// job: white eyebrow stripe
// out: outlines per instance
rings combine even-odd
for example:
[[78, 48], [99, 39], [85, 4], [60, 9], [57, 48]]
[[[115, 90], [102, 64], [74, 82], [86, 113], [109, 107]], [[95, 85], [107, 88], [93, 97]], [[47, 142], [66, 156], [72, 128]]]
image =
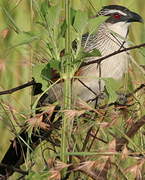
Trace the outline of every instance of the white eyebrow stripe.
[[118, 13], [122, 15], [127, 16], [127, 14], [119, 10], [109, 10], [109, 8], [106, 12], [106, 14], [109, 13], [109, 14]]

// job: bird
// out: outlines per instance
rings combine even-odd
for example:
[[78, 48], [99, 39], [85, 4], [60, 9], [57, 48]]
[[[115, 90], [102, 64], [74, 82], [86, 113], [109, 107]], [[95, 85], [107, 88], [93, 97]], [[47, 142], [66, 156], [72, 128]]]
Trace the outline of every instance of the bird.
[[[82, 37], [82, 46], [85, 52], [91, 52], [95, 49], [100, 50], [101, 56], [105, 56], [122, 49], [128, 46], [127, 39], [129, 31], [129, 28], [132, 22], [144, 22], [141, 16], [125, 7], [118, 5], [108, 5], [103, 7], [97, 14], [96, 17], [102, 16], [106, 16], [106, 20], [100, 25], [97, 32], [93, 34], [84, 34]], [[72, 86], [73, 91], [72, 92], [74, 97], [79, 98], [86, 102], [92, 102], [100, 92], [104, 91], [105, 83], [102, 79], [100, 82], [99, 78], [112, 78], [116, 80], [122, 79], [123, 75], [128, 70], [129, 58], [127, 52], [123, 52], [103, 60], [100, 64], [91, 64], [87, 66], [80, 66], [78, 72], [76, 72], [79, 77], [73, 81]], [[10, 166], [17, 167], [24, 163], [27, 152], [27, 142], [29, 145], [29, 147], [33, 147], [35, 143], [35, 147], [42, 142], [45, 138], [46, 133], [41, 127], [39, 132], [33, 130], [32, 134], [31, 141], [28, 142], [28, 133], [25, 127], [19, 134], [11, 143], [1, 162], [0, 167], [0, 171], [1, 177], [9, 177], [14, 173], [15, 169]], [[63, 95], [63, 91], [62, 87], [64, 83], [57, 83], [57, 84], [51, 88], [44, 94], [43, 94], [38, 103], [37, 107], [45, 106], [52, 103], [56, 101], [60, 101], [60, 105], [62, 100]], [[84, 59], [84, 62], [90, 62], [97, 59], [99, 57], [90, 57]], [[52, 129], [47, 133], [47, 137], [51, 135]], [[52, 116], [50, 121], [53, 121], [56, 112]], [[45, 114], [42, 121], [46, 121], [47, 117]], [[41, 134], [41, 140], [39, 139]]]
[[[105, 16], [107, 17], [106, 21], [99, 26], [98, 31], [94, 34], [89, 35], [88, 33], [82, 36], [82, 46], [86, 52], [91, 52], [95, 49], [99, 50], [103, 57], [108, 55], [116, 51], [121, 50], [128, 47], [128, 39], [127, 39], [129, 31], [129, 27], [132, 22], [144, 22], [141, 16], [125, 7], [117, 5], [109, 5], [103, 7], [97, 14], [96, 16]], [[106, 59], [99, 64], [91, 64], [84, 67], [80, 67], [76, 73], [79, 77], [74, 80], [72, 84], [72, 94], [74, 100], [80, 99], [86, 102], [91, 102], [92, 105], [96, 104], [94, 100], [104, 91], [105, 83], [101, 78], [112, 78], [116, 80], [121, 80], [125, 72], [127, 72], [129, 63], [129, 52], [123, 52], [113, 56]], [[63, 95], [63, 83], [58, 83], [50, 89], [47, 93], [47, 98], [43, 99], [43, 104], [49, 102], [53, 103], [59, 101], [62, 105]], [[84, 62], [90, 62], [99, 58], [97, 57], [84, 58]]]

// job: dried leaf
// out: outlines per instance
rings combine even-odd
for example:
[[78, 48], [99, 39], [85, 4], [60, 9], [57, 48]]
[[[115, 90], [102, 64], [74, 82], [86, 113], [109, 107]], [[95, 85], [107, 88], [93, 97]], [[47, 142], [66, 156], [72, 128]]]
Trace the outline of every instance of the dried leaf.
[[[55, 109], [55, 105], [51, 105], [43, 107], [43, 110], [45, 110], [43, 113], [44, 115], [45, 113], [49, 116], [46, 118], [50, 119]], [[45, 108], [46, 109], [44, 109], [44, 108]]]
[[103, 128], [111, 127], [116, 123], [117, 119], [115, 117], [113, 120], [113, 117], [111, 122], [106, 122], [100, 123], [100, 126]]
[[80, 99], [76, 102], [76, 106], [80, 109], [82, 109], [88, 111], [88, 110], [93, 111], [102, 116], [104, 113], [97, 110], [93, 108], [84, 101]]
[[121, 159], [122, 157], [122, 159], [126, 159], [128, 156], [129, 152], [126, 146], [127, 145], [125, 145], [122, 151]]
[[95, 168], [96, 161], [87, 161], [80, 163], [80, 165], [74, 169], [75, 171], [79, 170], [83, 170], [84, 171], [85, 169], [86, 172], [90, 171], [94, 166]]
[[36, 128], [40, 127], [40, 128], [48, 130], [49, 129], [49, 125], [45, 123], [41, 120], [43, 120], [43, 114], [40, 114], [36, 115], [36, 116], [29, 119], [27, 121], [32, 129], [33, 128], [35, 127]]
[[104, 180], [107, 179], [107, 175], [108, 171], [110, 168], [111, 167], [110, 162], [110, 157], [108, 157], [106, 161], [106, 162], [103, 167], [100, 171], [99, 177], [101, 178], [102, 176]]
[[[33, 128], [35, 127], [38, 128], [39, 127], [43, 129], [48, 130], [49, 129], [49, 125], [44, 122], [43, 121], [43, 115], [46, 114], [47, 116], [48, 121], [51, 117], [54, 111], [55, 107], [54, 105], [50, 105], [50, 106], [43, 107], [44, 112], [41, 113], [36, 115], [36, 116], [33, 117], [27, 120], [27, 121], [32, 129]], [[47, 109], [47, 110], [44, 109], [48, 108]]]
[[70, 164], [67, 164], [60, 161], [54, 161], [56, 162], [52, 162], [54, 163], [54, 167], [49, 170], [51, 171], [48, 171], [52, 174], [51, 175], [49, 178], [49, 179], [60, 180], [61, 178], [61, 173], [60, 172], [61, 170], [70, 166]]
[[51, 170], [49, 171], [52, 175], [47, 179], [50, 180], [50, 179], [57, 180], [61, 180], [61, 175], [59, 171], [55, 170]]
[[102, 128], [106, 128], [109, 127], [110, 123], [108, 122], [102, 122], [104, 123], [100, 123], [100, 127]]
[[134, 123], [133, 119], [131, 118], [133, 117], [129, 117], [126, 121], [126, 128], [131, 127]]
[[108, 150], [110, 152], [116, 152], [116, 140], [115, 139], [111, 141], [108, 146], [109, 147]]
[[[77, 171], [81, 171], [94, 179], [101, 180], [106, 179], [106, 177], [107, 171], [110, 166], [107, 166], [111, 164], [109, 163], [108, 165], [109, 160], [108, 162], [108, 157], [107, 160], [105, 163], [101, 163], [97, 161], [86, 161], [82, 163], [80, 163], [80, 165], [76, 168], [73, 170]], [[95, 169], [97, 168], [101, 170], [99, 170]]]
[[7, 28], [5, 29], [3, 29], [0, 34], [3, 39], [4, 39], [8, 36], [9, 32], [9, 29]]
[[48, 167], [49, 169], [54, 167], [54, 162], [55, 162], [54, 158], [49, 158], [47, 162]]
[[134, 177], [139, 177], [137, 178], [142, 179], [142, 176], [141, 171], [143, 166], [145, 162], [145, 159], [142, 160], [137, 162], [138, 163], [126, 169], [125, 172], [128, 173], [128, 172], [132, 173]]
[[74, 117], [77, 117], [83, 114], [84, 113], [86, 112], [84, 110], [80, 111], [76, 110], [64, 110], [63, 112], [65, 113], [66, 117], [70, 119], [74, 119]]

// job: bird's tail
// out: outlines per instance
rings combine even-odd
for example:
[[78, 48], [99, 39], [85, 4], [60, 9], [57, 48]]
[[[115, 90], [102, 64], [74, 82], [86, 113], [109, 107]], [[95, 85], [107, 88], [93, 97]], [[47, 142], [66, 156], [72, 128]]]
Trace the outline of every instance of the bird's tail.
[[30, 152], [34, 151], [37, 146], [44, 140], [46, 140], [50, 142], [50, 138], [52, 143], [51, 135], [53, 130], [56, 129], [60, 128], [61, 124], [61, 117], [56, 120], [58, 121], [53, 122], [54, 119], [57, 113], [60, 108], [59, 107], [55, 107], [55, 111], [52, 114], [50, 119], [48, 121], [48, 115], [44, 113], [43, 116], [43, 120], [41, 120], [49, 126], [49, 129], [46, 130], [46, 129], [39, 128], [37, 131], [33, 129], [31, 136], [31, 138], [30, 138], [26, 127], [20, 134], [16, 137], [14, 139], [11, 143], [0, 164], [0, 179], [6, 179], [10, 176], [15, 172], [20, 170], [19, 168], [25, 161], [28, 150], [29, 147], [29, 152]]

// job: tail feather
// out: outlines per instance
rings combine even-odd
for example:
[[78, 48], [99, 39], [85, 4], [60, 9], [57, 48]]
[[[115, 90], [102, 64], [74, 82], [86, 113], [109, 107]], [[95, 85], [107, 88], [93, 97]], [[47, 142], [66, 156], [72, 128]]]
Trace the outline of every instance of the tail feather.
[[[38, 131], [33, 130], [31, 137], [31, 139], [28, 134], [27, 129], [24, 130], [16, 137], [14, 139], [11, 143], [0, 164], [0, 178], [1, 180], [3, 176], [4, 178], [2, 179], [6, 179], [10, 176], [15, 172], [15, 168], [19, 168], [25, 161], [28, 149], [29, 147], [29, 151], [30, 153], [44, 140], [46, 140], [51, 142], [51, 135], [53, 130], [58, 129], [61, 125], [61, 117], [59, 118], [53, 124], [53, 121], [57, 113], [56, 111], [52, 114], [51, 119], [48, 120], [46, 114], [43, 114], [43, 122], [49, 124], [49, 130], [45, 130], [41, 128], [40, 127]], [[57, 107], [56, 106], [55, 110], [59, 110], [61, 108]]]

